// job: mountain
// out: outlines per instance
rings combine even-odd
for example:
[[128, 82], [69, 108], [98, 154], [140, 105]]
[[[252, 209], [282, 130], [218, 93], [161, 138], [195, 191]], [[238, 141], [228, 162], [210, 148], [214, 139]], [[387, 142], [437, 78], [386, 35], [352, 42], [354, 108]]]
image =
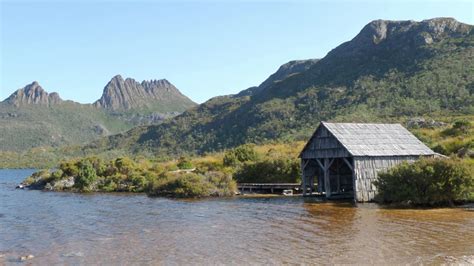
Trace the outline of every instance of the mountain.
[[273, 85], [277, 82], [279, 82], [287, 78], [292, 75], [298, 74], [307, 70], [312, 66], [320, 60], [316, 59], [308, 59], [306, 60], [294, 60], [287, 63], [279, 67], [279, 68], [275, 73], [270, 76], [258, 86], [247, 89], [240, 92], [236, 95], [237, 97], [254, 95], [258, 93], [262, 90]]
[[195, 103], [181, 93], [175, 86], [165, 79], [138, 82], [130, 78], [124, 79], [118, 74], [105, 86], [102, 97], [94, 103], [94, 107], [102, 108], [113, 111], [138, 109], [139, 110], [149, 110], [165, 112], [173, 112], [185, 110], [196, 105]]
[[154, 154], [179, 154], [193, 152], [199, 153], [224, 149], [249, 142], [261, 143], [276, 140], [282, 141], [308, 138], [320, 120], [361, 122], [392, 121], [401, 117], [418, 116], [437, 116], [474, 113], [474, 27], [449, 18], [436, 18], [418, 22], [378, 20], [370, 22], [351, 40], [336, 47], [323, 58], [292, 75], [283, 75], [283, 79], [277, 76], [260, 89], [251, 89], [232, 96], [216, 97], [162, 124], [138, 127], [124, 133], [101, 139], [90, 144], [84, 149], [94, 152], [106, 149], [118, 149], [136, 153], [150, 152]]
[[71, 101], [63, 101], [57, 93], [48, 93], [36, 81], [16, 91], [0, 104], [0, 151], [22, 151], [36, 147], [57, 146], [86, 143], [97, 138], [125, 131], [137, 125], [160, 123], [164, 120], [179, 114], [188, 108], [197, 105], [188, 98], [180, 93], [178, 89], [166, 80], [143, 81], [139, 83], [129, 78], [124, 80], [119, 76], [115, 76], [106, 86], [102, 97], [93, 104], [82, 104]]
[[63, 102], [63, 101], [58, 94], [54, 92], [50, 94], [45, 91], [38, 83], [39, 82], [35, 81], [21, 89], [18, 90], [5, 100], [6, 103], [19, 107], [23, 105], [35, 104], [40, 105], [46, 105], [44, 106], [59, 104]]

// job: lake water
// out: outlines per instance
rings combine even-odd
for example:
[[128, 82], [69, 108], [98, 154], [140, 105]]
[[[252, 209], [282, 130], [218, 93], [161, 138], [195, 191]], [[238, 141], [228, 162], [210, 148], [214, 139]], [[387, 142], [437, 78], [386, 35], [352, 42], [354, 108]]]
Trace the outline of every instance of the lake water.
[[325, 203], [299, 197], [239, 197], [224, 199], [186, 200], [174, 200], [129, 194], [83, 194], [14, 190], [15, 185], [32, 172], [31, 170], [0, 170], [0, 264], [20, 264], [18, 257], [30, 254], [35, 256], [26, 263], [45, 265], [56, 264], [136, 264], [143, 265], [166, 264], [279, 264], [283, 263], [328, 264], [356, 263], [361, 264], [436, 264], [474, 258], [474, 209], [465, 208], [420, 210], [405, 210], [383, 209], [374, 204], [363, 204], [356, 207], [347, 203]]

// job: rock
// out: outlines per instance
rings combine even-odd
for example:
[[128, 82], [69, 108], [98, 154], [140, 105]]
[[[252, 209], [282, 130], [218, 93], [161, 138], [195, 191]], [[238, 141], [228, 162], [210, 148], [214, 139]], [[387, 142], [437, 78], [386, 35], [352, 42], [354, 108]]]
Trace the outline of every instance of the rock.
[[15, 92], [4, 101], [17, 107], [24, 105], [29, 105], [33, 104], [40, 105], [53, 105], [58, 104], [63, 102], [58, 93], [53, 93], [49, 94], [38, 84], [35, 80], [34, 82]]
[[460, 149], [459, 149], [457, 153], [457, 156], [461, 158], [467, 157], [470, 158], [474, 158], [474, 150], [469, 148], [470, 147], [464, 147]]
[[184, 95], [172, 84], [166, 79], [143, 81], [140, 83], [130, 78], [124, 79], [119, 75], [115, 75], [105, 87], [101, 98], [94, 103], [93, 105], [98, 108], [102, 108], [115, 111], [116, 110], [126, 110], [148, 108], [161, 104], [168, 105], [180, 105], [190, 107], [197, 105]]
[[21, 184], [20, 184], [16, 186], [16, 189], [24, 189], [25, 187], [25, 185]]
[[93, 127], [94, 132], [95, 132], [100, 135], [102, 136], [106, 136], [110, 134], [110, 132], [106, 127], [101, 124], [98, 124]]
[[18, 259], [21, 261], [25, 261], [33, 259], [34, 257], [34, 256], [30, 254], [26, 256], [22, 256]]
[[452, 18], [435, 18], [418, 22], [410, 20], [401, 21], [381, 20], [375, 20], [366, 25], [357, 36], [328, 53], [328, 57], [344, 58], [367, 53], [368, 51], [379, 52], [396, 50], [405, 51], [414, 48], [435, 43], [443, 40], [447, 38], [456, 37], [468, 36], [473, 27], [470, 25], [459, 22]]
[[410, 128], [433, 128], [446, 126], [446, 123], [437, 121], [431, 119], [429, 120], [424, 119], [426, 118], [418, 117], [412, 117], [414, 118], [410, 118], [407, 122], [407, 127]]
[[49, 190], [50, 191], [54, 190], [53, 187], [54, 186], [50, 183], [48, 183], [44, 186], [44, 190]]
[[75, 183], [74, 178], [73, 176], [67, 177], [69, 178], [59, 180], [53, 183], [52, 190], [57, 191], [61, 191], [65, 189], [68, 189], [73, 187]]

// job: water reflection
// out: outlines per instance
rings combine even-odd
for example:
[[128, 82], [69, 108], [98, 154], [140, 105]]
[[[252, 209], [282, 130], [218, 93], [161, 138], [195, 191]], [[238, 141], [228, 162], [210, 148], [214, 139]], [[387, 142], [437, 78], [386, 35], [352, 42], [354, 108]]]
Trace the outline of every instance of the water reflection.
[[253, 198], [249, 197], [197, 200], [172, 200], [160, 198], [149, 198], [143, 195], [109, 194], [89, 194], [51, 193], [15, 190], [10, 188], [27, 173], [19, 171], [0, 171], [0, 264], [15, 264], [19, 256], [30, 254], [36, 256], [30, 261], [36, 264], [138, 264], [142, 265], [163, 264], [279, 264], [283, 263], [340, 264], [408, 264], [412, 263], [437, 264], [445, 262], [446, 256], [474, 255], [474, 212], [463, 209], [408, 210], [382, 209], [374, 204], [353, 205], [349, 203], [337, 202], [330, 203], [296, 197]]

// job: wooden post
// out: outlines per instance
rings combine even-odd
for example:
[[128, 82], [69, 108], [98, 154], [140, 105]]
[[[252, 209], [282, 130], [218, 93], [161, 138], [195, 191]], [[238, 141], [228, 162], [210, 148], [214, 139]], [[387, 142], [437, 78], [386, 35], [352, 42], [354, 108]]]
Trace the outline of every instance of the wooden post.
[[335, 166], [337, 166], [336, 170], [337, 168], [336, 180], [337, 190], [336, 188], [337, 193], [340, 193], [340, 166], [339, 161], [337, 161], [337, 165]]
[[330, 182], [329, 169], [330, 163], [329, 165], [329, 160], [328, 158], [324, 158], [324, 174], [325, 186], [326, 198], [332, 197], [331, 196], [331, 191]]
[[302, 159], [301, 162], [302, 181], [303, 196], [306, 196], [306, 185], [305, 168], [306, 164], [304, 163], [304, 159]]
[[352, 165], [350, 162], [347, 158], [343, 158], [343, 160], [351, 170], [352, 172], [353, 190], [354, 198], [354, 202], [357, 202], [357, 193], [356, 178], [357, 178], [355, 170], [355, 160], [353, 157], [352, 161]]

